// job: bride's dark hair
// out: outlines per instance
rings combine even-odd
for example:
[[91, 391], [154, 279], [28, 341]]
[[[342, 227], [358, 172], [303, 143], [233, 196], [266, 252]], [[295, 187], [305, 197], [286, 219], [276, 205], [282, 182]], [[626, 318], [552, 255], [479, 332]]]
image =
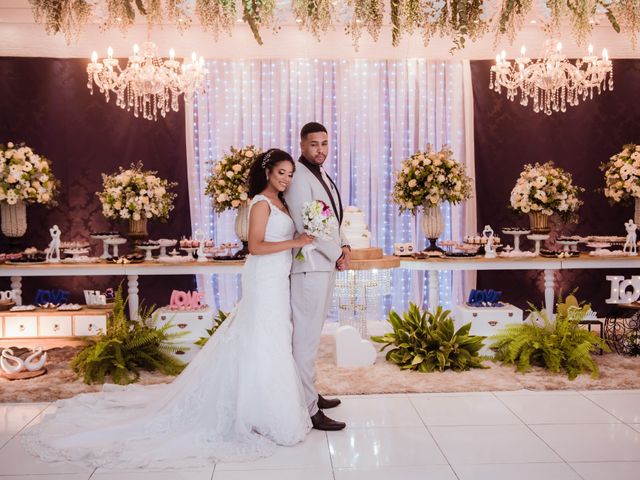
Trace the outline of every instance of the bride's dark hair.
[[268, 150], [257, 156], [250, 168], [248, 179], [248, 196], [251, 198], [263, 191], [267, 185], [267, 174], [271, 172], [275, 165], [283, 161], [288, 161], [292, 164], [295, 172], [295, 162], [289, 153], [279, 149], [274, 148]]

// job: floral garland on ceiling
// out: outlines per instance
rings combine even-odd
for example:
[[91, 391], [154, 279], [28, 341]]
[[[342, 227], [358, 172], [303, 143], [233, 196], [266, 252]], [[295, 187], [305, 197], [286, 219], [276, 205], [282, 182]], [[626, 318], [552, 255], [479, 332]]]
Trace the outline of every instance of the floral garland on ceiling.
[[[389, 4], [393, 46], [399, 46], [402, 36], [421, 29], [425, 46], [436, 35], [453, 38], [452, 52], [464, 48], [468, 39], [476, 40], [490, 30], [495, 32], [497, 41], [504, 35], [512, 42], [533, 7], [535, 0], [292, 0], [291, 8], [301, 29], [307, 29], [318, 41], [339, 19], [340, 2], [346, 3], [350, 14], [344, 31], [353, 38], [355, 48], [365, 29], [374, 41], [378, 40], [384, 19], [385, 2]], [[277, 0], [198, 0], [194, 3], [188, 0], [107, 0], [103, 3], [92, 0], [30, 0], [36, 21], [43, 23], [48, 34], [55, 34], [61, 32], [69, 44], [93, 18], [101, 19], [103, 29], [118, 28], [124, 32], [132, 26], [138, 14], [144, 16], [151, 25], [172, 22], [181, 30], [190, 28], [194, 14], [204, 29], [213, 33], [216, 40], [222, 31], [230, 34], [238, 18], [236, 2], [241, 2], [242, 18], [249, 26], [257, 42], [262, 45], [261, 29], [268, 27], [279, 30], [276, 19]], [[605, 15], [615, 32], [628, 34], [634, 47], [640, 32], [640, 0], [543, 0], [550, 15], [543, 27], [552, 35], [560, 33], [564, 21], [568, 19], [576, 41], [581, 45], [592, 32], [597, 16]], [[499, 1], [499, 8], [495, 8], [494, 1]]]
[[359, 41], [363, 30], [366, 30], [374, 41], [378, 41], [383, 22], [384, 14], [384, 0], [347, 0], [348, 5], [353, 11], [352, 17], [345, 27], [345, 33], [352, 37], [354, 47], [358, 50]]

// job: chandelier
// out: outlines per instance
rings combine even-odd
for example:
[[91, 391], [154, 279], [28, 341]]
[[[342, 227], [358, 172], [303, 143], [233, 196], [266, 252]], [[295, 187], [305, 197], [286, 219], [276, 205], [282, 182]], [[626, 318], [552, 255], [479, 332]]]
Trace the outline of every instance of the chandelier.
[[93, 95], [93, 86], [95, 82], [108, 103], [112, 91], [116, 97], [116, 105], [128, 111], [132, 110], [136, 118], [142, 113], [143, 118], [157, 120], [158, 111], [163, 118], [170, 110], [179, 111], [178, 97], [183, 93], [186, 101], [190, 101], [196, 91], [204, 91], [204, 82], [208, 73], [203, 58], [197, 58], [195, 53], [192, 54], [191, 63], [181, 63], [175, 59], [175, 52], [171, 48], [168, 60], [158, 57], [156, 44], [147, 40], [140, 49], [137, 44], [133, 46], [133, 55], [129, 57], [126, 68], [120, 68], [118, 59], [113, 58], [113, 49], [109, 46], [107, 58], [99, 62], [97, 52], [93, 52], [87, 68], [88, 78], [88, 87]]
[[547, 41], [544, 58], [532, 60], [526, 56], [526, 48], [522, 47], [520, 56], [513, 63], [506, 59], [506, 54], [503, 50], [496, 58], [496, 64], [491, 67], [489, 88], [500, 94], [503, 86], [506, 90], [508, 97], [512, 102], [519, 93], [521, 105], [527, 106], [531, 97], [533, 104], [533, 109], [536, 113], [542, 111], [548, 115], [558, 111], [565, 112], [567, 105], [574, 106], [578, 105], [580, 100], [592, 99], [595, 90], [599, 95], [604, 90], [613, 90], [613, 78], [612, 63], [608, 57], [607, 50], [603, 49], [601, 59], [593, 55], [593, 46], [589, 44], [588, 55], [572, 63], [561, 53], [562, 45], [559, 41], [553, 49], [553, 42]]

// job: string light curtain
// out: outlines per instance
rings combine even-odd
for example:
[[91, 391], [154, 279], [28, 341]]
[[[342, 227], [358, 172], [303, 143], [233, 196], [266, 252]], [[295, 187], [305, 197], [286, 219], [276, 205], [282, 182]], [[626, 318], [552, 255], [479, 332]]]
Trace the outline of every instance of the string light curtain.
[[[330, 155], [324, 166], [340, 188], [344, 205], [354, 205], [364, 209], [375, 244], [383, 248], [385, 254], [392, 254], [395, 242], [414, 242], [421, 250], [426, 242], [420, 227], [420, 219], [407, 214], [400, 215], [390, 197], [395, 172], [403, 160], [429, 143], [439, 150], [445, 143], [451, 145], [457, 160], [465, 164], [465, 130], [463, 66], [462, 62], [428, 61], [424, 59], [381, 60], [210, 60], [207, 93], [196, 96], [192, 108], [192, 147], [189, 152], [192, 230], [203, 229], [219, 244], [236, 240], [233, 226], [235, 211], [216, 215], [204, 193], [207, 178], [215, 162], [231, 146], [255, 145], [263, 149], [279, 147], [299, 157], [299, 130], [308, 121], [319, 121], [327, 127], [330, 141]], [[428, 278], [425, 274], [396, 269], [392, 277], [393, 293], [385, 301], [385, 309], [405, 310], [410, 300], [424, 306], [427, 299]], [[238, 276], [220, 275], [199, 279], [199, 288], [222, 309], [229, 310], [240, 296]], [[448, 307], [461, 300], [464, 289], [462, 275], [439, 272], [441, 304]], [[443, 237], [460, 240], [463, 233], [463, 206], [451, 208], [447, 205], [443, 207], [446, 228]]]

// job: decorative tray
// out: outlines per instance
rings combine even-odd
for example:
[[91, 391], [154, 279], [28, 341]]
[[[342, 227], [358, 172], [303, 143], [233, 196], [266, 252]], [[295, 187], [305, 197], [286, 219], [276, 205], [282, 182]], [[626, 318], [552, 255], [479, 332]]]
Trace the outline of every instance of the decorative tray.
[[445, 252], [445, 258], [452, 259], [463, 259], [476, 258], [480, 256], [476, 253], [470, 252]]
[[549, 250], [541, 249], [539, 253], [540, 257], [553, 258], [559, 258], [578, 257], [580, 253], [575, 251], [570, 251], [566, 252], [561, 250]]

